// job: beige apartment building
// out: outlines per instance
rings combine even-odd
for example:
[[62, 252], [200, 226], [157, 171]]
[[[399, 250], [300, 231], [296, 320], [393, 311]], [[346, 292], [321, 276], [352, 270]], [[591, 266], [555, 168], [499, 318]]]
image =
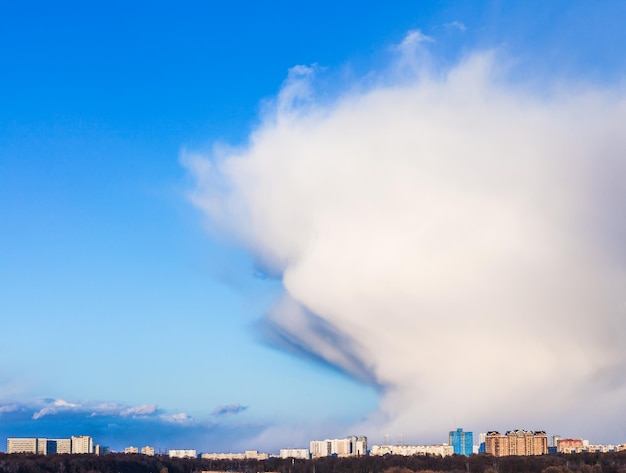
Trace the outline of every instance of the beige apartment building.
[[141, 453], [144, 455], [150, 456], [154, 456], [155, 455], [155, 451], [154, 447], [150, 446], [145, 446], [141, 448]]
[[33, 437], [34, 438], [7, 438], [7, 453], [10, 454], [18, 453], [29, 454], [38, 454], [38, 439]]
[[547, 454], [548, 445], [547, 434], [543, 431], [535, 431], [535, 432], [520, 430], [507, 432], [503, 435], [496, 431], [488, 432], [485, 438], [485, 452], [498, 457], [515, 455], [520, 456], [540, 455]]
[[71, 454], [90, 454], [94, 452], [93, 439], [89, 436], [71, 436]]

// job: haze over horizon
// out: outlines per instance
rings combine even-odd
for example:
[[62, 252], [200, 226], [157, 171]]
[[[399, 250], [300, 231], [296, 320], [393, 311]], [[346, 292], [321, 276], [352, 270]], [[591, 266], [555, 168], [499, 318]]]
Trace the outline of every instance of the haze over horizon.
[[478, 432], [524, 428], [606, 443], [626, 443], [626, 348], [624, 344], [626, 307], [626, 132], [625, 58], [620, 52], [626, 8], [619, 3], [559, 2], [484, 2], [469, 7], [462, 2], [400, 2], [391, 7], [360, 3], [295, 9], [244, 4], [112, 5], [98, 9], [76, 4], [0, 7], [1, 37], [5, 61], [0, 112], [0, 210], [5, 224], [0, 232], [0, 436], [64, 436], [85, 434], [116, 449], [139, 444], [207, 451], [277, 450], [282, 447], [305, 447], [313, 439], [367, 434], [372, 444], [402, 434], [405, 443], [442, 443], [456, 426]]

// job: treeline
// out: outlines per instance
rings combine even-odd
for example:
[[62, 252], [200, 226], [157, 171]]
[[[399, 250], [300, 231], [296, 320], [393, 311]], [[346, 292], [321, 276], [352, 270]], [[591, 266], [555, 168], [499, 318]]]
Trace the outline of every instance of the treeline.
[[488, 473], [626, 473], [626, 451], [618, 453], [532, 456], [528, 457], [509, 457], [497, 458], [486, 455], [440, 457], [428, 456], [369, 456], [344, 458], [326, 457], [313, 460], [301, 460], [272, 458], [267, 460], [230, 460], [174, 459], [164, 456], [112, 454], [100, 456], [92, 455], [50, 455], [46, 456], [11, 454], [0, 454], [0, 473], [190, 473], [209, 471], [257, 473], [269, 472], [286, 473]]

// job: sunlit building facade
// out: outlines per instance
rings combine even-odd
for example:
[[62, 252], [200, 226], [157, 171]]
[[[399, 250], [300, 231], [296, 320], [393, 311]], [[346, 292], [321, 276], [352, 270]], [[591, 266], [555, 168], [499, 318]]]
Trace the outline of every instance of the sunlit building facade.
[[89, 436], [71, 436], [71, 454], [90, 454], [94, 452], [93, 445], [93, 439]]
[[38, 439], [33, 437], [31, 438], [7, 438], [7, 453], [10, 454], [38, 454]]
[[155, 455], [155, 451], [154, 447], [149, 446], [145, 446], [141, 448], [141, 453], [144, 455], [150, 456], [154, 456]]
[[503, 435], [496, 431], [488, 432], [485, 438], [485, 452], [497, 457], [518, 455], [519, 456], [543, 455], [548, 453], [548, 442], [546, 433], [543, 431], [533, 431], [516, 430], [507, 432]]

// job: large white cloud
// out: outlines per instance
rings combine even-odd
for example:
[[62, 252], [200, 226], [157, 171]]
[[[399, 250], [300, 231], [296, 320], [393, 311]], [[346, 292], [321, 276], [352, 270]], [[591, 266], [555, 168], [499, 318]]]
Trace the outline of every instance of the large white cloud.
[[[275, 113], [268, 113], [242, 149], [222, 151], [211, 156], [185, 156], [185, 163], [198, 180], [193, 199], [215, 226], [237, 239], [271, 271], [283, 275], [285, 298], [270, 317], [272, 326], [295, 343], [360, 379], [384, 386], [380, 409], [358, 428], [370, 433], [402, 433], [433, 441], [458, 423], [472, 429], [538, 428], [603, 436], [626, 434], [618, 423], [626, 397], [625, 291], [626, 167], [626, 103], [623, 91], [563, 85], [541, 92], [513, 84], [496, 68], [496, 55], [477, 53], [442, 73], [396, 71], [365, 91], [359, 86], [330, 102], [317, 103], [308, 86], [315, 72], [303, 66], [293, 69], [276, 101]], [[397, 62], [404, 68], [409, 62], [405, 56]], [[329, 340], [329, 327], [340, 336]]]

